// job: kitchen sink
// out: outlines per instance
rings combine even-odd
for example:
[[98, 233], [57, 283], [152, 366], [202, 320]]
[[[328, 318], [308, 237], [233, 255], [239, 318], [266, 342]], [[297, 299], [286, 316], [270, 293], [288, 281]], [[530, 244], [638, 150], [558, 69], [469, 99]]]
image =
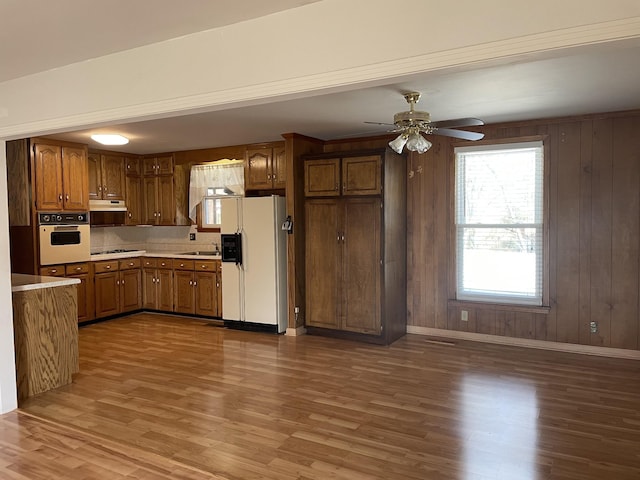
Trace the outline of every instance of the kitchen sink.
[[188, 252], [180, 254], [182, 255], [195, 255], [193, 256], [201, 255], [212, 256], [219, 255], [219, 253], [214, 251], [195, 251], [193, 252]]

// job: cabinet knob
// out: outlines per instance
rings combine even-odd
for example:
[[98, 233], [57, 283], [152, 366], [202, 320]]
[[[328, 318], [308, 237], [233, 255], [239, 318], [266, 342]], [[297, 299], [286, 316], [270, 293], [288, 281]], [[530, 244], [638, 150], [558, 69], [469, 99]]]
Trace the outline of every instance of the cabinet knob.
[[205, 269], [208, 267], [205, 265], [200, 266], [204, 269]]
[[63, 197], [63, 195], [61, 194], [59, 194], [59, 201], [62, 201]]
[[69, 194], [66, 194], [66, 200], [69, 201]]
[[131, 262], [130, 261], [129, 266], [134, 266], [134, 264], [135, 263]]
[[193, 283], [194, 288], [196, 285], [197, 287], [197, 283], [195, 280]]
[[78, 271], [82, 270], [82, 267], [76, 267], [75, 270]]
[[130, 212], [128, 212], [128, 217], [131, 218], [132, 218], [132, 213]]
[[102, 186], [98, 186], [98, 191], [101, 192], [102, 190]]
[[125, 284], [125, 280], [123, 280], [125, 279], [121, 280], [121, 284], [124, 285]]
[[51, 269], [50, 271], [53, 273], [57, 273], [57, 269]]
[[106, 193], [107, 189], [106, 185], [103, 185], [103, 191], [105, 191]]

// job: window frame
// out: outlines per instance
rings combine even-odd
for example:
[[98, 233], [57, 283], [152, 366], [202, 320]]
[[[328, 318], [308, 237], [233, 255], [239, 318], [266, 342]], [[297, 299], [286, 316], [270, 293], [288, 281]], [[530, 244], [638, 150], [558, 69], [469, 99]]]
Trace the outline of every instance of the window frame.
[[[550, 254], [549, 229], [550, 160], [548, 135], [538, 135], [491, 139], [476, 141], [471, 146], [469, 142], [456, 142], [451, 145], [451, 172], [449, 186], [451, 194], [450, 208], [450, 257], [451, 261], [449, 270], [451, 274], [450, 279], [451, 295], [449, 303], [458, 305], [471, 304], [479, 306], [486, 305], [501, 305], [514, 310], [539, 311], [546, 314], [549, 310], [549, 258]], [[484, 146], [494, 146], [499, 147], [528, 142], [542, 142], [543, 165], [542, 180], [542, 296], [541, 305], [519, 302], [498, 302], [493, 299], [484, 300], [480, 298], [467, 299], [458, 298], [458, 269], [457, 219], [456, 204], [457, 200], [456, 185], [457, 177], [455, 147]]]
[[200, 203], [196, 207], [197, 232], [208, 232], [217, 233], [221, 232], [221, 224], [204, 224], [203, 221], [205, 217], [204, 212], [204, 202], [209, 199], [218, 199], [223, 198], [231, 195], [225, 195], [218, 193], [214, 193], [210, 195], [206, 195]]

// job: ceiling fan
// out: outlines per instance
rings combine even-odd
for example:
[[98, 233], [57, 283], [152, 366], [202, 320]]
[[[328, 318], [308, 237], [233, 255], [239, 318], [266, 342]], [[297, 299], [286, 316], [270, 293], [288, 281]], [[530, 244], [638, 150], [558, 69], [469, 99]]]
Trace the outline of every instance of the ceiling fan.
[[390, 147], [399, 154], [405, 146], [409, 150], [424, 153], [433, 145], [420, 133], [446, 136], [468, 140], [481, 140], [485, 135], [481, 133], [458, 130], [450, 127], [464, 127], [485, 125], [482, 120], [475, 118], [462, 118], [435, 122], [431, 122], [429, 113], [415, 110], [415, 104], [419, 101], [421, 94], [417, 92], [409, 92], [404, 94], [404, 98], [410, 106], [410, 110], [394, 114], [394, 124], [375, 122], [364, 122], [369, 124], [388, 125], [396, 126], [391, 132], [399, 132], [400, 136], [388, 143]]

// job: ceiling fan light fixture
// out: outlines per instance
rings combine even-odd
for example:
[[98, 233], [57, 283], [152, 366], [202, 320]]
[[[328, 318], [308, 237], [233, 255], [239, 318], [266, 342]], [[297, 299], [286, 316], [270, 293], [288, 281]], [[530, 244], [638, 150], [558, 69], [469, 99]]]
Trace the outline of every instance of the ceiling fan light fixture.
[[401, 154], [404, 147], [407, 142], [409, 136], [405, 133], [401, 133], [399, 136], [390, 142], [389, 141], [389, 145], [396, 153]]
[[432, 143], [427, 140], [418, 132], [414, 132], [409, 135], [406, 143], [406, 147], [408, 150], [417, 152], [420, 154], [427, 152], [431, 147]]

